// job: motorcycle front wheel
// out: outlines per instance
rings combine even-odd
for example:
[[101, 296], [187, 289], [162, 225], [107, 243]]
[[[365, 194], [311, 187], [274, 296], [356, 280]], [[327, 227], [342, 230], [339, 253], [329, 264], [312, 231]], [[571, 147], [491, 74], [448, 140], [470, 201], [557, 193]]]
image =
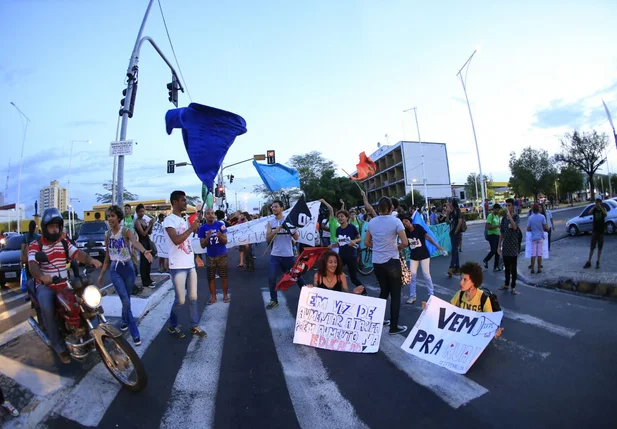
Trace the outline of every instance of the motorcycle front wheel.
[[[148, 381], [146, 372], [142, 361], [135, 351], [130, 345], [124, 337], [111, 337], [103, 334], [100, 345], [97, 341], [96, 345], [104, 364], [114, 378], [130, 391], [139, 392], [143, 390], [147, 385]], [[111, 363], [104, 359], [100, 347], [104, 347], [112, 359]]]

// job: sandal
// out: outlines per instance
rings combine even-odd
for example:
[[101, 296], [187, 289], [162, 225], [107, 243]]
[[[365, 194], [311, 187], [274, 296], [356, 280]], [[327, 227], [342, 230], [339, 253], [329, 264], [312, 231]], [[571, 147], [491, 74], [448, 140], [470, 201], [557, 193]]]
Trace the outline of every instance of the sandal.
[[224, 298], [224, 303], [230, 303], [230, 299], [231, 298], [228, 297]]
[[216, 301], [218, 300], [209, 300], [207, 304], [208, 305], [212, 305], [218, 302]]
[[507, 285], [504, 285], [498, 288], [500, 290], [507, 290], [511, 287]]
[[511, 292], [512, 295], [517, 295], [521, 292], [519, 292], [513, 288]]

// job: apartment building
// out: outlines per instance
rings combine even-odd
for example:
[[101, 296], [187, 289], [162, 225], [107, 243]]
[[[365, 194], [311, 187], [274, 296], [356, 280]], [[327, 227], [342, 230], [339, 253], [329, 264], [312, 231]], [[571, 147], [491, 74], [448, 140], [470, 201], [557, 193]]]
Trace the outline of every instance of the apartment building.
[[58, 208], [61, 212], [68, 211], [69, 197], [67, 189], [59, 186], [59, 182], [55, 180], [50, 182], [50, 186], [41, 188], [39, 198], [40, 210], [41, 214], [45, 209], [52, 207]]

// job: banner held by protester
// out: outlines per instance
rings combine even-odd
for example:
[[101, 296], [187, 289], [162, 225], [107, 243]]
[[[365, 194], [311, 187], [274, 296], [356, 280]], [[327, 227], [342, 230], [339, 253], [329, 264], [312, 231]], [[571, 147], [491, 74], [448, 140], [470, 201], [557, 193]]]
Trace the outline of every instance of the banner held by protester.
[[167, 242], [168, 238], [167, 233], [163, 228], [163, 224], [159, 222], [155, 222], [151, 235], [151, 241], [155, 244], [157, 249], [158, 257], [164, 258], [168, 258], [168, 246]]
[[468, 371], [490, 342], [499, 328], [503, 315], [503, 311], [486, 313], [462, 309], [440, 299], [435, 296], [430, 296], [426, 309], [422, 312], [411, 332], [401, 347], [406, 352], [420, 358], [458, 373], [464, 374]]
[[378, 353], [382, 331], [386, 305], [386, 301], [382, 299], [312, 287], [303, 287], [299, 298], [294, 337], [294, 343], [335, 351], [342, 351], [358, 353]]

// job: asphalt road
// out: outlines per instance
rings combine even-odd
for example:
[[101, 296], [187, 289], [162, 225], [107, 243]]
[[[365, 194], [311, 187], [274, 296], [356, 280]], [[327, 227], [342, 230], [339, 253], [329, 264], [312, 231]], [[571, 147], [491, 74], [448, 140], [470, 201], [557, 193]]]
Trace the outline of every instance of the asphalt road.
[[[208, 298], [204, 270], [199, 270], [199, 311], [207, 340], [173, 339], [163, 328], [171, 301], [169, 296], [142, 321], [143, 359], [150, 376], [150, 386], [139, 395], [120, 390], [105, 371], [93, 376], [87, 387], [79, 383], [71, 392], [77, 399], [58, 405], [43, 423], [49, 428], [113, 427], [126, 428], [263, 428], [354, 428], [431, 427], [450, 428], [487, 427], [513, 428], [614, 427], [617, 416], [613, 392], [617, 370], [610, 357], [617, 354], [614, 327], [617, 322], [616, 303], [520, 285], [520, 296], [498, 295], [505, 310], [503, 338], [492, 343], [464, 377], [430, 364], [423, 365], [398, 349], [405, 336], [383, 336], [379, 353], [368, 355], [340, 353], [291, 344], [299, 291], [296, 287], [283, 294], [278, 308], [266, 312], [267, 261], [259, 247], [255, 274], [237, 270], [237, 251], [231, 251], [230, 268], [231, 304], [205, 305]], [[448, 258], [433, 259], [432, 270], [437, 296], [448, 300], [458, 289], [458, 279], [446, 277]], [[471, 225], [466, 233], [461, 260], [481, 260], [487, 250], [481, 225]], [[401, 308], [401, 323], [412, 327], [421, 312], [419, 303]], [[81, 380], [84, 370], [76, 362], [62, 369], [64, 377]], [[369, 275], [365, 280], [371, 296], [379, 294], [375, 277]], [[46, 357], [58, 368], [50, 351], [38, 343], [36, 353]], [[488, 271], [486, 283], [490, 287], [499, 285], [503, 279]], [[557, 232], [561, 230], [569, 213], [556, 214]], [[418, 289], [419, 301], [429, 298], [421, 280]], [[181, 313], [181, 324], [188, 326], [188, 310]], [[11, 351], [13, 358], [19, 354], [19, 339]]]

